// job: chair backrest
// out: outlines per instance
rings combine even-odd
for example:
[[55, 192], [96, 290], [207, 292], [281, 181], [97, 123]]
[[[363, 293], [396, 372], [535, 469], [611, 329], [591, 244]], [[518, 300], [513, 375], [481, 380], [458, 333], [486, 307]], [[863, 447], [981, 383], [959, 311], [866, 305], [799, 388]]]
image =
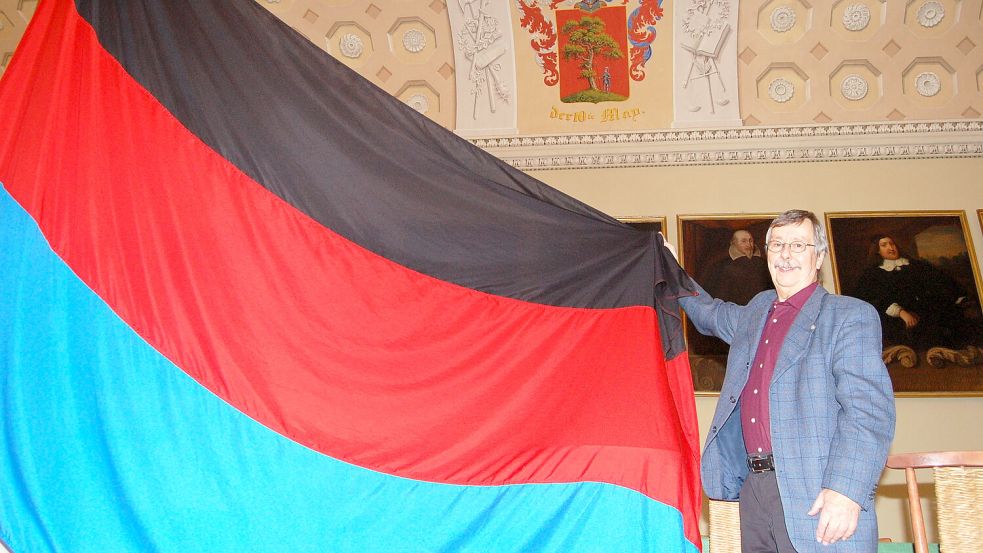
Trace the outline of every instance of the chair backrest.
[[714, 553], [741, 553], [740, 519], [739, 514], [739, 504], [735, 501], [726, 501], [709, 499], [709, 533], [710, 543], [709, 552]]
[[940, 549], [947, 553], [961, 553], [978, 552], [983, 541], [983, 511], [980, 507], [983, 502], [983, 451], [948, 451], [944, 452], [912, 453], [890, 455], [887, 460], [887, 468], [905, 470], [915, 553], [928, 553], [928, 545], [924, 518], [922, 513], [915, 469], [934, 468]]

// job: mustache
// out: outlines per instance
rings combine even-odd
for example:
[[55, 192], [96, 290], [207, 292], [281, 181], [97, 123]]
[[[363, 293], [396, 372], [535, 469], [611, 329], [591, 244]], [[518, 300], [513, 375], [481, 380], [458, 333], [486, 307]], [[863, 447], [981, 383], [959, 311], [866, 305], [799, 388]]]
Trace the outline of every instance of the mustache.
[[774, 269], [782, 269], [786, 270], [800, 267], [799, 264], [788, 261], [782, 261], [780, 260], [773, 263]]

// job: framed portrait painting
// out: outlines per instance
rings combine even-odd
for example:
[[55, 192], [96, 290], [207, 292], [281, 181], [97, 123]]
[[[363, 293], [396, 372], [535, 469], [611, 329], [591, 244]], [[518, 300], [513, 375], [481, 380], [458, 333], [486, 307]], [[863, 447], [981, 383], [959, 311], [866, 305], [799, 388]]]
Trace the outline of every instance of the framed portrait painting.
[[[765, 236], [770, 223], [779, 214], [720, 214], [716, 215], [681, 215], [677, 220], [679, 241], [678, 250], [681, 264], [698, 283], [714, 297], [744, 305], [759, 292], [773, 287], [766, 261]], [[719, 393], [724, 376], [729, 346], [718, 338], [701, 335], [688, 319], [685, 324], [685, 333], [696, 393], [703, 395]]]
[[980, 281], [977, 259], [963, 210], [962, 211], [850, 212], [827, 213], [825, 217], [830, 241], [830, 254], [837, 292], [865, 300], [876, 308], [881, 322], [883, 353], [896, 393], [900, 395], [983, 395], [983, 312], [980, 305]]

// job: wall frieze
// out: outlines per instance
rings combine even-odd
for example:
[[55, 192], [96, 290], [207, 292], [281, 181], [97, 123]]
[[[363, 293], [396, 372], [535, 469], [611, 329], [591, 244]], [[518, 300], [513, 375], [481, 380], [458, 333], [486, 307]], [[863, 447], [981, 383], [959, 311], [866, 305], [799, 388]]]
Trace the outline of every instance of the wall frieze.
[[471, 139], [472, 143], [521, 170], [583, 169], [609, 167], [631, 167], [876, 160], [901, 159], [983, 157], [983, 120], [811, 125], [803, 126], [762, 126], [739, 128], [704, 129], [488, 137]]

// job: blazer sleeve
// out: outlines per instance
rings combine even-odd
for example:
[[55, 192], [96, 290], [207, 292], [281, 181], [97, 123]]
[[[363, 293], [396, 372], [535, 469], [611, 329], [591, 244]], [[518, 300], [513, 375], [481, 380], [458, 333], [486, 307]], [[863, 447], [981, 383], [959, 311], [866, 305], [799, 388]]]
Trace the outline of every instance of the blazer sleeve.
[[698, 293], [696, 296], [686, 297], [680, 297], [679, 302], [689, 319], [694, 325], [698, 331], [705, 335], [714, 336], [722, 340], [728, 344], [732, 343], [736, 330], [740, 328], [739, 321], [746, 307], [716, 299], [709, 295], [700, 285], [693, 281]]
[[835, 335], [832, 351], [831, 367], [839, 409], [822, 486], [845, 495], [860, 505], [864, 511], [870, 508], [895, 430], [895, 407], [892, 385], [881, 355], [882, 338], [879, 318], [875, 309], [867, 303], [856, 302], [852, 307], [841, 310], [847, 314], [847, 319]]

